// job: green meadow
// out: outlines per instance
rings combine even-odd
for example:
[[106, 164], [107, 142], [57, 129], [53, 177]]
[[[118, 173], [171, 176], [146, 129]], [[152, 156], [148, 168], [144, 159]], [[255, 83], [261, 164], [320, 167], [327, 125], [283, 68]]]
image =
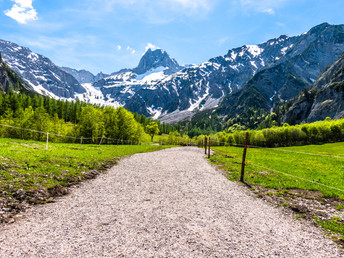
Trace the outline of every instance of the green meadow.
[[38, 189], [50, 189], [56, 186], [60, 186], [64, 187], [80, 181], [87, 177], [87, 172], [94, 171], [102, 171], [117, 163], [120, 158], [137, 153], [157, 151], [169, 146], [145, 145], [88, 145], [55, 143], [50, 143], [47, 151], [46, 144], [42, 142], [13, 139], [8, 139], [0, 138], [0, 192], [5, 193], [12, 196], [14, 192], [20, 189], [27, 191]]
[[[344, 200], [344, 142], [328, 144], [278, 148], [248, 148], [246, 160], [247, 164], [245, 168], [245, 182], [254, 185], [260, 185], [264, 187], [278, 190], [283, 189], [300, 189], [321, 191], [325, 197], [337, 197]], [[216, 154], [211, 157], [212, 162], [223, 167], [227, 172], [228, 179], [239, 180], [240, 176], [243, 148], [235, 147], [212, 147]]]

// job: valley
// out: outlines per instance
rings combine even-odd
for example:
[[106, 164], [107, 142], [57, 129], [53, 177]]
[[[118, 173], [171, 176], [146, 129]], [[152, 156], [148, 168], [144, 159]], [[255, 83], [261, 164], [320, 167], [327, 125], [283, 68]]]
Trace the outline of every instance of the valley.
[[[89, 71], [57, 66], [48, 58], [9, 41], [0, 40], [0, 134], [1, 138], [0, 185], [2, 192], [0, 196], [1, 221], [13, 223], [32, 204], [55, 203], [55, 197], [68, 193], [71, 186], [83, 187], [81, 182], [101, 174], [100, 181], [107, 177], [107, 171], [116, 170], [113, 166], [119, 159], [133, 154], [161, 150], [176, 145], [202, 147], [205, 137], [210, 137], [212, 153], [210, 163], [217, 167], [229, 180], [238, 181], [245, 132], [249, 131], [249, 147], [246, 167], [245, 184], [251, 191], [246, 193], [241, 184], [232, 194], [249, 198], [253, 195], [277, 207], [303, 223], [316, 223], [341, 246], [344, 234], [343, 225], [343, 183], [341, 176], [343, 164], [342, 142], [344, 138], [344, 25], [332, 25], [323, 23], [298, 36], [283, 35], [257, 45], [247, 45], [229, 50], [225, 55], [212, 58], [198, 65], [181, 65], [164, 50], [157, 48], [148, 48], [135, 68], [125, 68], [110, 74], [99, 73], [95, 75]], [[146, 176], [146, 171], [161, 178], [159, 185], [151, 180], [152, 193], [167, 183], [174, 189], [182, 186], [169, 173], [179, 166], [178, 173], [187, 166], [187, 171], [195, 174], [192, 178], [187, 176], [187, 184], [201, 185], [198, 176], [205, 178], [210, 176], [217, 178], [213, 183], [228, 186], [204, 160], [202, 149], [188, 147], [157, 152], [164, 159], [157, 161], [154, 155], [134, 156], [123, 162], [138, 171], [147, 163], [142, 175], [136, 174], [125, 182], [132, 180], [139, 186], [141, 181], [136, 182], [135, 177]], [[150, 136], [147, 128], [151, 122], [156, 129], [154, 141]], [[174, 201], [169, 194], [162, 196], [160, 201]], [[134, 205], [131, 209], [140, 213], [140, 209]], [[195, 193], [194, 200], [198, 201], [201, 195]], [[126, 165], [119, 164], [121, 170], [126, 171]], [[119, 198], [110, 188], [105, 188], [112, 194]], [[189, 157], [197, 162], [192, 163], [184, 157]], [[162, 253], [168, 254], [170, 250], [161, 249]], [[210, 169], [206, 174], [202, 174], [203, 169]], [[166, 230], [161, 224], [158, 230]], [[93, 185], [93, 180], [84, 185]], [[142, 202], [151, 202], [148, 197]], [[130, 190], [127, 197], [132, 200]], [[227, 199], [226, 204], [234, 205]], [[323, 239], [316, 234], [315, 239]], [[307, 248], [299, 251], [307, 253]], [[137, 160], [134, 165], [129, 162]]]
[[[192, 65], [182, 66], [162, 49], [148, 49], [141, 59], [137, 67], [132, 69], [123, 69], [108, 75], [101, 73], [94, 75], [84, 70], [80, 71], [65, 67], [61, 68], [55, 65], [46, 57], [33, 53], [28, 49], [6, 41], [0, 41], [0, 48], [4, 61], [30, 85], [31, 89], [41, 94], [57, 98], [72, 100], [79, 100], [95, 104], [118, 107], [123, 106], [129, 110], [168, 123], [175, 123], [192, 117], [200, 112], [210, 110], [219, 115], [224, 122], [239, 115], [244, 115], [250, 107], [257, 110], [262, 109], [267, 115], [275, 107], [297, 97], [302, 91], [311, 89], [314, 82], [318, 80], [324, 70], [338, 60], [344, 51], [344, 26], [323, 23], [298, 36], [291, 37], [284, 35], [267, 41], [258, 45], [247, 45], [229, 50], [226, 55], [215, 57], [199, 65]], [[342, 118], [341, 113], [333, 112], [327, 116]], [[289, 116], [285, 118], [290, 123], [298, 122]], [[327, 108], [320, 108], [324, 113]]]

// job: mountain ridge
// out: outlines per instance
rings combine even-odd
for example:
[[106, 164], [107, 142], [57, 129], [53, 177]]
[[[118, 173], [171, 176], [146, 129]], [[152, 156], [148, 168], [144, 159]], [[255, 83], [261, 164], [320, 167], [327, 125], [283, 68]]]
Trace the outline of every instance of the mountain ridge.
[[[251, 95], [252, 99], [251, 103], [241, 101], [237, 101], [238, 94], [229, 95], [221, 102], [219, 113], [223, 115], [235, 116], [241, 113], [246, 109], [250, 107], [255, 107], [262, 108], [268, 111], [277, 103], [288, 101], [296, 97], [305, 88], [309, 88], [314, 81], [318, 78], [326, 66], [330, 65], [337, 60], [344, 51], [344, 25], [331, 25], [324, 23], [313, 28], [307, 33], [301, 35], [295, 45], [296, 49], [290, 49], [287, 54], [290, 58], [284, 61], [266, 68], [254, 75], [245, 85], [239, 94], [243, 95], [247, 94]], [[249, 93], [254, 88], [260, 93], [255, 95]]]
[[67, 73], [54, 64], [49, 58], [33, 52], [28, 48], [20, 46], [14, 43], [8, 41], [0, 40], [0, 52], [2, 53], [2, 57], [8, 66], [20, 76], [37, 92], [44, 95], [56, 98], [60, 97], [67, 98], [73, 98], [76, 93], [82, 93], [86, 91], [77, 80], [71, 75]]
[[[137, 112], [167, 122], [175, 122], [188, 119], [198, 112], [212, 109], [225, 119], [242, 113], [246, 108], [255, 107], [261, 108], [268, 112], [279, 103], [287, 101], [297, 96], [304, 88], [308, 88], [318, 77], [325, 67], [336, 61], [344, 50], [344, 25], [331, 25], [327, 23], [323, 23], [312, 28], [307, 32], [300, 35], [291, 37], [284, 35], [266, 41], [257, 45], [246, 45], [228, 50], [225, 55], [212, 58], [199, 65], [187, 66], [180, 66], [177, 61], [169, 56], [166, 51], [159, 49], [148, 49], [141, 59], [137, 67], [130, 69], [123, 69], [107, 76], [102, 74], [97, 78], [90, 72], [68, 68], [59, 68], [61, 73], [66, 73], [63, 69], [68, 70], [71, 74], [68, 82], [62, 80], [66, 85], [58, 85], [56, 75], [52, 70], [53, 64], [42, 66], [42, 74], [38, 75], [30, 72], [30, 60], [18, 65], [13, 61], [7, 63], [15, 68], [26, 65], [21, 74], [31, 85], [35, 86], [31, 80], [38, 78], [52, 80], [51, 85], [41, 85], [41, 93], [69, 99], [77, 99], [102, 105], [123, 106], [133, 112]], [[36, 57], [34, 53], [26, 52], [25, 60]], [[12, 45], [12, 52], [19, 58], [23, 57], [15, 51]], [[18, 51], [24, 48], [16, 45]], [[46, 60], [38, 55], [39, 59]]]
[[70, 74], [81, 84], [86, 83], [93, 83], [100, 80], [110, 76], [101, 72], [100, 72], [96, 75], [84, 69], [79, 70], [67, 67], [60, 67], [61, 69]]

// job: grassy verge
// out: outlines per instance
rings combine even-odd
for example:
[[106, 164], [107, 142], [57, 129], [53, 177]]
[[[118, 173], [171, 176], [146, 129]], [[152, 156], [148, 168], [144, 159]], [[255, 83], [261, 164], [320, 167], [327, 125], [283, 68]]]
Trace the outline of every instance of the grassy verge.
[[[304, 217], [312, 219], [319, 225], [325, 229], [329, 230], [339, 238], [344, 239], [344, 221], [344, 210], [342, 209], [344, 202], [344, 143], [335, 143], [330, 144], [268, 149], [249, 148], [247, 152], [247, 164], [245, 170], [245, 181], [259, 196], [277, 203], [282, 206], [290, 208], [299, 213], [298, 217]], [[211, 162], [226, 171], [226, 174], [229, 179], [235, 181], [239, 180], [241, 168], [241, 161], [243, 149], [236, 147], [212, 147], [215, 153], [211, 158]]]
[[0, 139], [0, 220], [6, 221], [7, 215], [13, 211], [14, 213], [23, 208], [24, 203], [42, 203], [52, 200], [49, 198], [66, 193], [66, 187], [70, 186], [83, 180], [94, 177], [102, 171], [117, 163], [119, 158], [137, 153], [148, 152], [164, 149], [169, 146], [137, 145], [122, 145], [118, 146], [104, 145], [88, 145], [52, 143], [46, 152], [44, 143], [40, 142], [19, 140], [15, 139]]
[[[315, 191], [316, 190], [320, 191], [327, 197], [338, 197], [344, 200], [344, 143], [337, 143], [333, 144], [327, 144], [320, 146], [311, 146], [293, 147], [273, 149], [263, 149], [249, 148], [247, 152], [247, 164], [245, 172], [245, 180], [252, 184], [259, 184], [265, 187], [275, 189], [303, 189]], [[234, 180], [239, 178], [239, 173], [241, 168], [242, 148], [234, 147], [213, 147], [216, 153], [211, 159], [213, 162], [223, 164], [225, 168], [229, 171], [228, 176]], [[328, 155], [340, 156], [341, 158], [304, 154], [300, 152]], [[298, 178], [304, 178], [304, 181]], [[296, 151], [297, 153], [288, 151]], [[320, 183], [321, 185], [312, 182]], [[333, 189], [336, 188], [341, 190]]]

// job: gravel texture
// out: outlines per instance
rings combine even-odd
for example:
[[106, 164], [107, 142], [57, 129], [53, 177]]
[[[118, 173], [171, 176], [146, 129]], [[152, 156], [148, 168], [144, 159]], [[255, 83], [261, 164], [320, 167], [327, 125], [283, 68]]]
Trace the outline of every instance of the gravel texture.
[[54, 203], [34, 207], [21, 219], [15, 223], [3, 226], [0, 231], [0, 257], [7, 257], [172, 257], [267, 257], [271, 256], [294, 257], [341, 257], [344, 253], [330, 240], [325, 238], [319, 230], [310, 224], [304, 224], [285, 215], [281, 209], [277, 209], [247, 193], [247, 190], [229, 181], [211, 166], [207, 162], [201, 149], [187, 147], [168, 149], [151, 153], [137, 154], [123, 160], [104, 174], [73, 189], [70, 195], [60, 198]]

